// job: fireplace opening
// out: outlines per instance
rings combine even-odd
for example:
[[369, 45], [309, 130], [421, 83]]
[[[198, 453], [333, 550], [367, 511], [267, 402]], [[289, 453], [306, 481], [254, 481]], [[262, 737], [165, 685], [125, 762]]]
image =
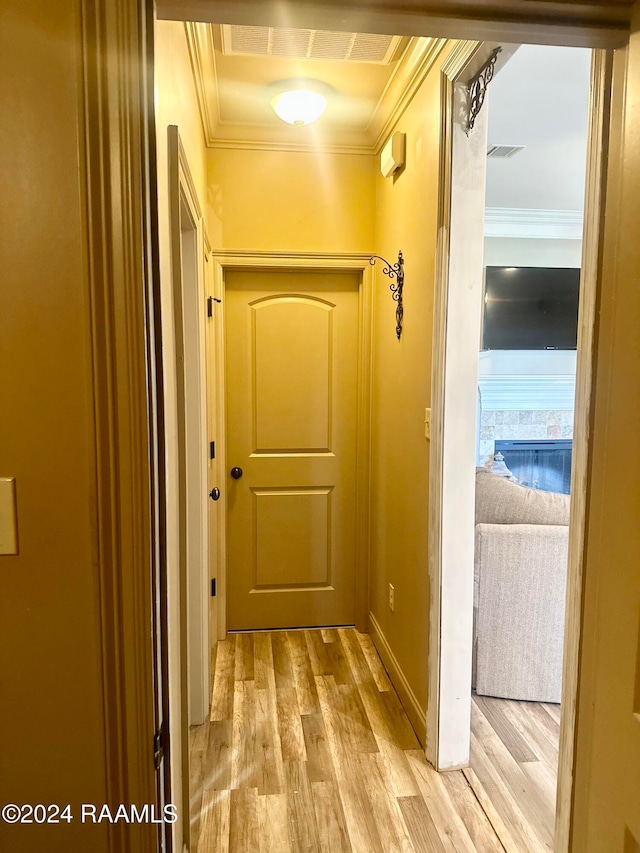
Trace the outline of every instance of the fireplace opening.
[[505, 464], [520, 483], [532, 488], [566, 494], [570, 493], [572, 445], [572, 440], [495, 440], [495, 453], [500, 452], [504, 457]]

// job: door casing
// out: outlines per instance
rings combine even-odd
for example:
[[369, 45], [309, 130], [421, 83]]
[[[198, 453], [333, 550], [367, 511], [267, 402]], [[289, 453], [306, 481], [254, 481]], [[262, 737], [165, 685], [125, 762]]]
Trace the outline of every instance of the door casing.
[[[463, 612], [462, 647], [459, 605], [461, 587], [472, 589], [467, 582], [473, 575], [473, 561], [449, 560], [444, 556], [452, 550], [451, 531], [443, 525], [443, 503], [455, 493], [459, 515], [463, 504], [470, 538], [473, 530], [474, 480], [469, 476], [461, 491], [460, 472], [450, 458], [447, 437], [447, 394], [453, 389], [458, 400], [462, 395], [475, 408], [477, 383], [471, 384], [447, 362], [448, 342], [455, 321], [450, 290], [469, 246], [455, 238], [452, 214], [460, 188], [455, 182], [454, 159], [459, 150], [462, 159], [477, 156], [469, 147], [454, 148], [455, 87], [468, 81], [495, 44], [463, 42], [442, 69], [442, 105], [439, 233], [434, 320], [432, 394], [432, 427], [430, 473], [429, 561], [431, 586], [427, 740], [427, 759], [439, 770], [464, 765], [468, 760], [468, 725], [461, 711], [460, 696], [470, 704], [471, 606]], [[559, 853], [569, 850], [574, 776], [576, 711], [581, 628], [584, 544], [593, 362], [593, 334], [599, 278], [599, 248], [602, 242], [610, 97], [612, 78], [612, 51], [594, 50], [592, 63], [582, 266], [578, 328], [578, 349], [572, 477], [563, 676], [563, 693], [555, 840], [554, 849]], [[475, 436], [475, 417], [471, 429]]]
[[[207, 536], [206, 453], [207, 435], [205, 357], [205, 259], [207, 251], [207, 239], [203, 217], [184, 148], [176, 126], [169, 126], [170, 209], [172, 242], [172, 268], [176, 342], [178, 397], [178, 431], [181, 457], [180, 496], [182, 524], [181, 551], [182, 620], [181, 637], [183, 649], [183, 678], [188, 674], [189, 722], [198, 725], [207, 717], [209, 706], [210, 655], [208, 637], [208, 595], [209, 561]], [[189, 559], [197, 569], [187, 571], [187, 548]]]
[[171, 644], [169, 659], [169, 695], [172, 712], [171, 735], [175, 755], [180, 755], [181, 774], [172, 768], [173, 797], [176, 802], [180, 791], [182, 814], [187, 816], [182, 825], [183, 838], [189, 840], [189, 724], [201, 724], [208, 718], [210, 704], [209, 579], [209, 566], [206, 444], [207, 438], [205, 356], [205, 269], [206, 237], [203, 216], [177, 125], [168, 128], [169, 196], [171, 231], [171, 263], [176, 351], [177, 423], [179, 461], [178, 499], [180, 524], [178, 577], [170, 576], [168, 582], [168, 618], [170, 630], [179, 635], [179, 641]]
[[188, 0], [156, 0], [158, 19], [249, 25], [279, 26], [286, 11], [286, 27], [357, 31], [366, 22], [367, 32], [414, 36], [421, 35], [454, 39], [479, 39], [509, 43], [526, 43], [598, 48], [615, 48], [624, 45], [629, 32], [630, 8], [605, 1], [586, 3], [575, 0], [490, 0], [481, 4], [471, 3], [467, 0], [441, 0], [436, 4], [423, 2], [406, 5], [400, 14], [394, 0], [351, 0], [337, 4], [291, 0], [278, 4], [270, 0], [253, 0], [242, 2], [235, 0]]
[[447, 59], [441, 70], [442, 121], [441, 125], [437, 255], [435, 280], [432, 376], [429, 505], [430, 638], [429, 645], [427, 715], [427, 758], [439, 770], [459, 768], [468, 764], [470, 739], [472, 638], [474, 471], [477, 387], [477, 353], [480, 330], [481, 268], [482, 264], [487, 120], [486, 106], [478, 115], [472, 136], [468, 140], [458, 118], [465, 85], [491, 52], [491, 46], [476, 42], [460, 42]]
[[[369, 262], [370, 255], [352, 254], [319, 254], [295, 252], [265, 253], [253, 253], [240, 251], [219, 253], [214, 250], [212, 257], [214, 265], [214, 293], [224, 294], [226, 269], [252, 269], [356, 272], [360, 274], [359, 308], [356, 477], [356, 590], [355, 617], [356, 627], [363, 632], [367, 630], [369, 587], [368, 560], [369, 532], [370, 424], [373, 289], [374, 271]], [[224, 295], [216, 313], [217, 332], [215, 405], [218, 415], [217, 453], [220, 475], [227, 470], [225, 430], [226, 418], [225, 404], [226, 390]], [[217, 591], [218, 637], [223, 640], [227, 630], [226, 607], [226, 523], [220, 523], [218, 550], [220, 557]], [[226, 502], [224, 488], [220, 500], [222, 518], [226, 518]]]
[[[101, 589], [102, 637], [105, 664], [104, 699], [108, 714], [108, 788], [112, 802], [152, 802], [154, 786], [149, 738], [153, 716], [150, 660], [151, 558], [143, 548], [151, 514], [148, 500], [141, 496], [149, 482], [148, 461], [151, 450], [148, 407], [159, 405], [148, 391], [157, 379], [143, 355], [161, 349], [152, 325], [144, 323], [142, 307], [151, 289], [159, 300], [157, 263], [146, 263], [158, 241], [154, 181], [144, 170], [154, 146], [152, 111], [152, 58], [148, 50], [140, 62], [144, 44], [142, 21], [153, 16], [153, 3], [135, 2], [114, 5], [103, 0], [86, 2], [79, 39], [85, 70], [83, 99], [78, 111], [82, 128], [87, 204], [92, 214], [87, 225], [91, 304], [99, 334], [94, 363], [96, 431], [102, 443], [96, 471], [102, 488], [98, 509], [99, 524], [106, 534], [100, 538], [99, 557], [106, 581]], [[468, 9], [448, 18], [445, 13], [438, 18], [442, 36], [457, 38], [466, 34], [478, 38], [509, 41], [615, 47], [628, 43], [628, 19], [613, 26], [577, 16], [567, 19], [566, 4], [555, 3], [553, 9], [520, 17], [504, 4], [495, 4], [486, 20], [473, 19]], [[336, 24], [336, 10], [309, 2], [290, 22], [290, 26]], [[267, 0], [258, 3], [227, 6], [241, 24], [256, 23], [258, 10], [263, 24], [276, 20]], [[432, 20], [426, 8], [401, 19], [408, 32], [429, 31]], [[159, 5], [159, 16], [183, 20], [196, 6], [179, 6], [167, 0]], [[120, 483], [134, 482], [140, 486], [133, 506], [126, 504], [126, 511], [111, 512], [122, 501]], [[396, 31], [397, 11], [387, 2], [379, 17], [381, 30]], [[112, 832], [123, 850], [131, 849], [131, 833], [114, 826]], [[150, 850], [156, 832], [148, 825], [143, 830], [145, 850]], [[125, 558], [113, 550], [114, 541], [125, 543]], [[113, 186], [127, 187], [132, 191], [114, 196]], [[124, 732], [128, 745], [127, 755], [120, 748]], [[147, 32], [146, 47], [152, 48], [153, 35]], [[126, 268], [130, 275], [112, 274]], [[352, 15], [363, 13], [354, 6]]]

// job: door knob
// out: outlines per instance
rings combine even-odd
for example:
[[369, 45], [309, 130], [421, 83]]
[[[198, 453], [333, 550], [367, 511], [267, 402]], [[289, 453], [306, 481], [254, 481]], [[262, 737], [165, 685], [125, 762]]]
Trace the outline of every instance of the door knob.
[[232, 477], [237, 480], [241, 478], [243, 475], [243, 469], [239, 467], [233, 467], [230, 472]]
[[219, 500], [220, 496], [220, 491], [217, 487], [212, 489], [209, 495], [212, 500], [215, 501]]

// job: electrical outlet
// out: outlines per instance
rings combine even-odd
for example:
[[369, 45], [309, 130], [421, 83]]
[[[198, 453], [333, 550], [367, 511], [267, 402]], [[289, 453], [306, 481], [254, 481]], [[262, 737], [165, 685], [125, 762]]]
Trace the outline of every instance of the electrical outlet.
[[388, 601], [389, 607], [391, 611], [394, 611], [395, 603], [395, 589], [393, 585], [389, 583]]

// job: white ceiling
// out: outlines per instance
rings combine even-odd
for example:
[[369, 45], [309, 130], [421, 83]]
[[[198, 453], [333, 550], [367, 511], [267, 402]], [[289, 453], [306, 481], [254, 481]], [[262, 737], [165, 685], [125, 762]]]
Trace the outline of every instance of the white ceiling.
[[490, 84], [488, 98], [489, 122], [488, 144], [526, 145], [526, 149], [510, 159], [488, 159], [486, 207], [575, 211], [583, 208], [584, 192], [591, 50], [585, 49], [523, 45], [513, 55]]

